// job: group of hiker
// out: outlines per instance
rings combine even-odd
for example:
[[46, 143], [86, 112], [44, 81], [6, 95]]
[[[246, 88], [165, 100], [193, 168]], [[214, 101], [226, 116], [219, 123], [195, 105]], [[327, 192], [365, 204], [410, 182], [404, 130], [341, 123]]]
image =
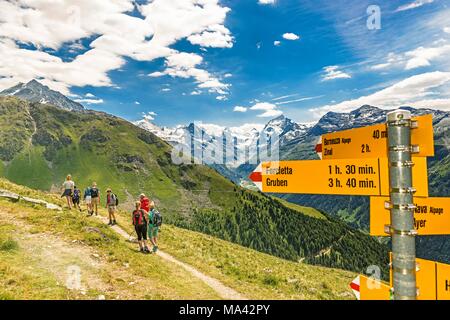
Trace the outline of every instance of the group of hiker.
[[[132, 221], [137, 237], [140, 252], [145, 253], [155, 253], [158, 249], [157, 241], [158, 233], [162, 223], [162, 216], [156, 208], [154, 201], [150, 200], [145, 194], [141, 193], [139, 197], [139, 201], [135, 201], [135, 207], [132, 213]], [[71, 175], [67, 175], [66, 179], [63, 183], [63, 192], [61, 196], [66, 198], [68, 209], [77, 209], [82, 212], [80, 204], [81, 196], [80, 190], [72, 179]], [[83, 194], [83, 199], [87, 208], [88, 216], [98, 215], [98, 207], [100, 204], [100, 192], [95, 181], [91, 186], [86, 187]], [[111, 188], [107, 188], [105, 206], [108, 211], [109, 221], [108, 225], [113, 226], [117, 224], [115, 215], [119, 201], [118, 197], [112, 192]], [[152, 251], [150, 251], [148, 244], [148, 239], [153, 246]]]

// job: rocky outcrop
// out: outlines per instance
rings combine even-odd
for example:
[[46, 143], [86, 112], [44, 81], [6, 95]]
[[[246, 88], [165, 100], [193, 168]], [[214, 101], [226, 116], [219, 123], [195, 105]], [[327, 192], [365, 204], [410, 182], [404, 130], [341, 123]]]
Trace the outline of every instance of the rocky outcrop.
[[30, 197], [24, 196], [11, 192], [7, 190], [0, 189], [0, 198], [6, 198], [13, 201], [24, 201], [33, 204], [41, 205], [46, 207], [47, 209], [61, 211], [62, 209], [60, 206], [50, 203], [40, 199], [35, 199]]

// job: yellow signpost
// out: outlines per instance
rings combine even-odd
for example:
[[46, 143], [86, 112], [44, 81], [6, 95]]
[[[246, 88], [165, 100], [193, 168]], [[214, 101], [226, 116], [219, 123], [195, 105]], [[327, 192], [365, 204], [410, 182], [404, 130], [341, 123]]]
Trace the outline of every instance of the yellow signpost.
[[[370, 196], [370, 234], [376, 236], [386, 236], [385, 227], [389, 225], [393, 215], [393, 225], [389, 227], [389, 235], [403, 245], [402, 250], [397, 250], [396, 254], [402, 254], [406, 257], [408, 269], [399, 269], [399, 256], [395, 256], [391, 273], [391, 285], [361, 275], [355, 278], [350, 285], [357, 298], [361, 300], [390, 300], [392, 296], [393, 277], [397, 280], [394, 295], [396, 299], [415, 299], [414, 284], [418, 287], [418, 300], [450, 299], [450, 266], [427, 260], [417, 259], [417, 271], [409, 268], [414, 262], [414, 243], [404, 236], [414, 237], [416, 233], [412, 231], [412, 215], [406, 210], [414, 210], [414, 226], [418, 235], [433, 235], [450, 234], [450, 198], [428, 198], [427, 156], [434, 156], [434, 147], [432, 118], [431, 114], [411, 118], [410, 112], [403, 110], [397, 110], [387, 114], [387, 123], [326, 134], [322, 135], [320, 143], [315, 148], [322, 160], [308, 160], [263, 162], [248, 176], [263, 193], [285, 193]], [[390, 196], [401, 203], [389, 203]], [[406, 231], [401, 223], [408, 225]], [[415, 204], [410, 203], [412, 197]]]
[[390, 296], [391, 294], [389, 285], [379, 281], [369, 278], [365, 276], [360, 276], [360, 294], [361, 300], [390, 300]]
[[[380, 159], [348, 159], [326, 160], [319, 161], [315, 160], [264, 162], [250, 175], [250, 179], [259, 187], [262, 192], [275, 193], [331, 194], [344, 195], [387, 196], [389, 192], [388, 161], [385, 157]], [[426, 158], [415, 158], [413, 170], [414, 178], [413, 184], [416, 189], [416, 196], [428, 197], [428, 186]]]
[[364, 275], [359, 275], [350, 283], [350, 287], [358, 300], [391, 300], [391, 293], [389, 284], [387, 284], [381, 281], [368, 277]]
[[[450, 198], [431, 197], [427, 198], [414, 197], [414, 202], [416, 207], [414, 210], [414, 225], [418, 235], [445, 235], [450, 234]], [[385, 203], [389, 201], [389, 197], [370, 197], [370, 234], [373, 236], [389, 236], [384, 231], [384, 226], [390, 224], [390, 213], [389, 208], [385, 206]]]
[[436, 263], [436, 273], [437, 299], [440, 300], [450, 300], [450, 265], [448, 265], [440, 263]]
[[[378, 158], [387, 157], [387, 134], [386, 123], [369, 126], [330, 133], [322, 135], [321, 141], [316, 147], [316, 152], [320, 155], [323, 160], [330, 159], [336, 159], [357, 158], [361, 159], [370, 158]], [[418, 152], [412, 155], [420, 157], [434, 156], [434, 147], [432, 121], [432, 114], [420, 116], [412, 119], [417, 121], [417, 128], [411, 131], [411, 144], [418, 146]]]
[[436, 263], [432, 261], [416, 258], [417, 267], [416, 276], [416, 285], [418, 289], [418, 293], [417, 300], [433, 300], [437, 299], [436, 294]]
[[[416, 258], [416, 263], [417, 267], [416, 274], [416, 283], [418, 291], [417, 300], [450, 300], [450, 265], [423, 259]], [[391, 300], [391, 288], [393, 285], [392, 269], [391, 268], [390, 277], [390, 284], [362, 275], [357, 276], [350, 284], [350, 286], [358, 300]], [[392, 261], [392, 252], [390, 256]]]
[[[418, 289], [418, 293], [417, 300], [450, 300], [450, 265], [424, 259], [416, 258], [416, 285]], [[391, 268], [390, 284], [392, 287], [392, 270]], [[392, 252], [391, 254], [391, 262], [392, 260]]]

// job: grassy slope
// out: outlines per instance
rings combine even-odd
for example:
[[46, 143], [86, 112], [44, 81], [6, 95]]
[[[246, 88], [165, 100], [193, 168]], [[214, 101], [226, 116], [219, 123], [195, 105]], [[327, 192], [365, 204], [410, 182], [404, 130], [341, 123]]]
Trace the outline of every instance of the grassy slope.
[[[117, 117], [97, 112], [76, 113], [64, 111], [51, 106], [29, 104], [14, 98], [0, 98], [0, 126], [5, 129], [0, 132], [0, 147], [8, 146], [7, 150], [0, 150], [0, 158], [7, 160], [0, 169], [6, 177], [15, 182], [38, 189], [60, 191], [55, 186], [60, 186], [66, 174], [71, 173], [78, 186], [82, 188], [96, 180], [101, 190], [110, 187], [119, 195], [121, 202], [127, 209], [140, 192], [148, 193], [155, 201], [169, 223], [203, 232], [265, 252], [298, 261], [308, 252], [308, 262], [329, 266], [336, 266], [359, 272], [371, 264], [386, 265], [387, 250], [368, 237], [354, 236], [353, 231], [324, 219], [296, 219], [298, 214], [315, 217], [321, 217], [314, 209], [274, 202], [261, 194], [241, 189], [209, 167], [197, 165], [173, 165], [171, 161], [171, 147], [155, 136]], [[12, 116], [16, 125], [10, 126]], [[322, 257], [321, 252], [332, 253]], [[333, 246], [336, 240], [341, 246]], [[353, 250], [350, 254], [346, 247]]]
[[[120, 239], [115, 233], [99, 222], [86, 218], [75, 212], [51, 212], [42, 208], [12, 203], [0, 199], [0, 299], [95, 299], [101, 294], [108, 299], [218, 299], [217, 294], [202, 282], [183, 270], [156, 256], [146, 259], [135, 250], [135, 246]], [[84, 290], [67, 290], [66, 285], [68, 268], [75, 265], [80, 268]]]
[[[60, 213], [29, 205], [21, 202], [15, 203], [0, 199], [0, 286], [0, 298], [13, 299], [68, 299], [87, 298], [94, 299], [102, 293], [108, 299], [120, 298], [124, 299], [160, 299], [199, 298], [218, 299], [217, 295], [203, 284], [181, 270], [156, 256], [144, 256], [134, 251], [136, 245], [123, 241], [106, 226], [75, 211], [64, 211]], [[209, 236], [164, 224], [160, 237], [161, 249], [171, 254], [180, 260], [221, 281], [249, 298], [260, 299], [347, 299], [352, 298], [348, 284], [356, 274], [341, 270], [307, 265], [284, 260]], [[83, 250], [70, 247], [70, 252], [77, 252], [76, 256], [66, 257], [56, 265], [42, 264], [42, 256], [36, 253], [47, 247], [43, 240], [26, 242], [26, 238], [45, 235], [45, 239], [53, 239], [49, 246], [54, 246], [61, 241], [67, 246], [74, 246], [74, 242], [80, 244]], [[83, 281], [90, 285], [84, 294], [66, 289], [60, 272], [56, 272], [59, 266], [63, 272], [71, 263], [82, 266]], [[61, 199], [56, 195], [29, 189], [0, 179], [0, 188], [63, 205]], [[99, 271], [91, 267], [89, 262], [82, 257], [86, 253], [98, 255], [101, 265]], [[119, 225], [132, 233], [128, 214], [121, 212], [119, 216]], [[99, 232], [86, 232], [91, 227], [96, 228]], [[135, 281], [139, 284], [130, 286], [129, 283]], [[11, 217], [17, 217], [13, 224]], [[129, 267], [123, 270], [126, 263]], [[94, 282], [93, 275], [97, 278]], [[37, 247], [27, 248], [33, 245]]]
[[311, 207], [307, 207], [292, 203], [287, 201], [283, 199], [279, 199], [280, 202], [287, 207], [301, 212], [308, 216], [321, 219], [326, 219], [325, 215], [323, 214], [319, 211]]

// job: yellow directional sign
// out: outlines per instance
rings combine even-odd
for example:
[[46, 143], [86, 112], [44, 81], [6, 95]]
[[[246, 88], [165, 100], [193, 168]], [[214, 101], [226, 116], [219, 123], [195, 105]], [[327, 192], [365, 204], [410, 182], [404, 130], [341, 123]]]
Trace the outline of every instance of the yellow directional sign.
[[[436, 300], [436, 262], [422, 259], [416, 258], [416, 262], [417, 266], [416, 271], [416, 286], [418, 289], [418, 293], [417, 300]], [[390, 273], [390, 285], [393, 286], [392, 267]], [[390, 258], [392, 264], [392, 252]]]
[[[414, 197], [415, 206], [414, 213], [414, 222], [418, 235], [450, 235], [450, 198], [431, 197], [427, 198]], [[389, 201], [389, 197], [370, 197], [370, 234], [373, 236], [389, 236], [384, 231], [384, 226], [390, 224], [390, 213], [389, 209], [385, 207], [385, 203]]]
[[437, 299], [436, 294], [436, 263], [432, 261], [416, 258], [417, 267], [416, 276], [416, 285], [418, 289], [418, 293], [417, 300], [433, 300]]
[[[340, 131], [322, 135], [321, 141], [316, 147], [316, 151], [322, 159], [370, 158], [376, 158], [387, 157], [387, 133], [386, 124], [379, 124], [358, 128]], [[434, 156], [434, 144], [433, 137], [432, 114], [415, 117], [413, 120], [417, 120], [418, 128], [411, 130], [411, 144], [419, 146], [419, 151], [413, 155], [418, 157]]]
[[389, 284], [387, 284], [381, 281], [373, 279], [363, 275], [359, 275], [350, 283], [350, 287], [358, 300], [391, 300], [391, 293]]
[[[261, 163], [249, 177], [262, 192], [275, 193], [327, 194], [346, 195], [385, 196], [389, 194], [388, 161], [385, 157], [380, 159], [349, 159], [327, 160], [310, 160], [267, 162]], [[426, 158], [415, 158], [413, 169], [413, 186], [417, 189], [416, 196], [426, 197], [428, 193], [428, 184]]]
[[360, 281], [360, 292], [361, 300], [391, 300], [390, 296], [391, 294], [390, 290], [390, 286], [380, 281], [375, 280], [369, 278], [365, 276], [361, 276]]
[[[450, 300], [450, 265], [424, 259], [416, 258], [416, 285], [418, 289], [418, 293], [417, 300]], [[392, 268], [391, 270], [390, 285], [393, 286], [392, 272]]]
[[437, 299], [440, 300], [450, 300], [450, 265], [448, 265], [440, 263], [436, 263], [436, 273]]

